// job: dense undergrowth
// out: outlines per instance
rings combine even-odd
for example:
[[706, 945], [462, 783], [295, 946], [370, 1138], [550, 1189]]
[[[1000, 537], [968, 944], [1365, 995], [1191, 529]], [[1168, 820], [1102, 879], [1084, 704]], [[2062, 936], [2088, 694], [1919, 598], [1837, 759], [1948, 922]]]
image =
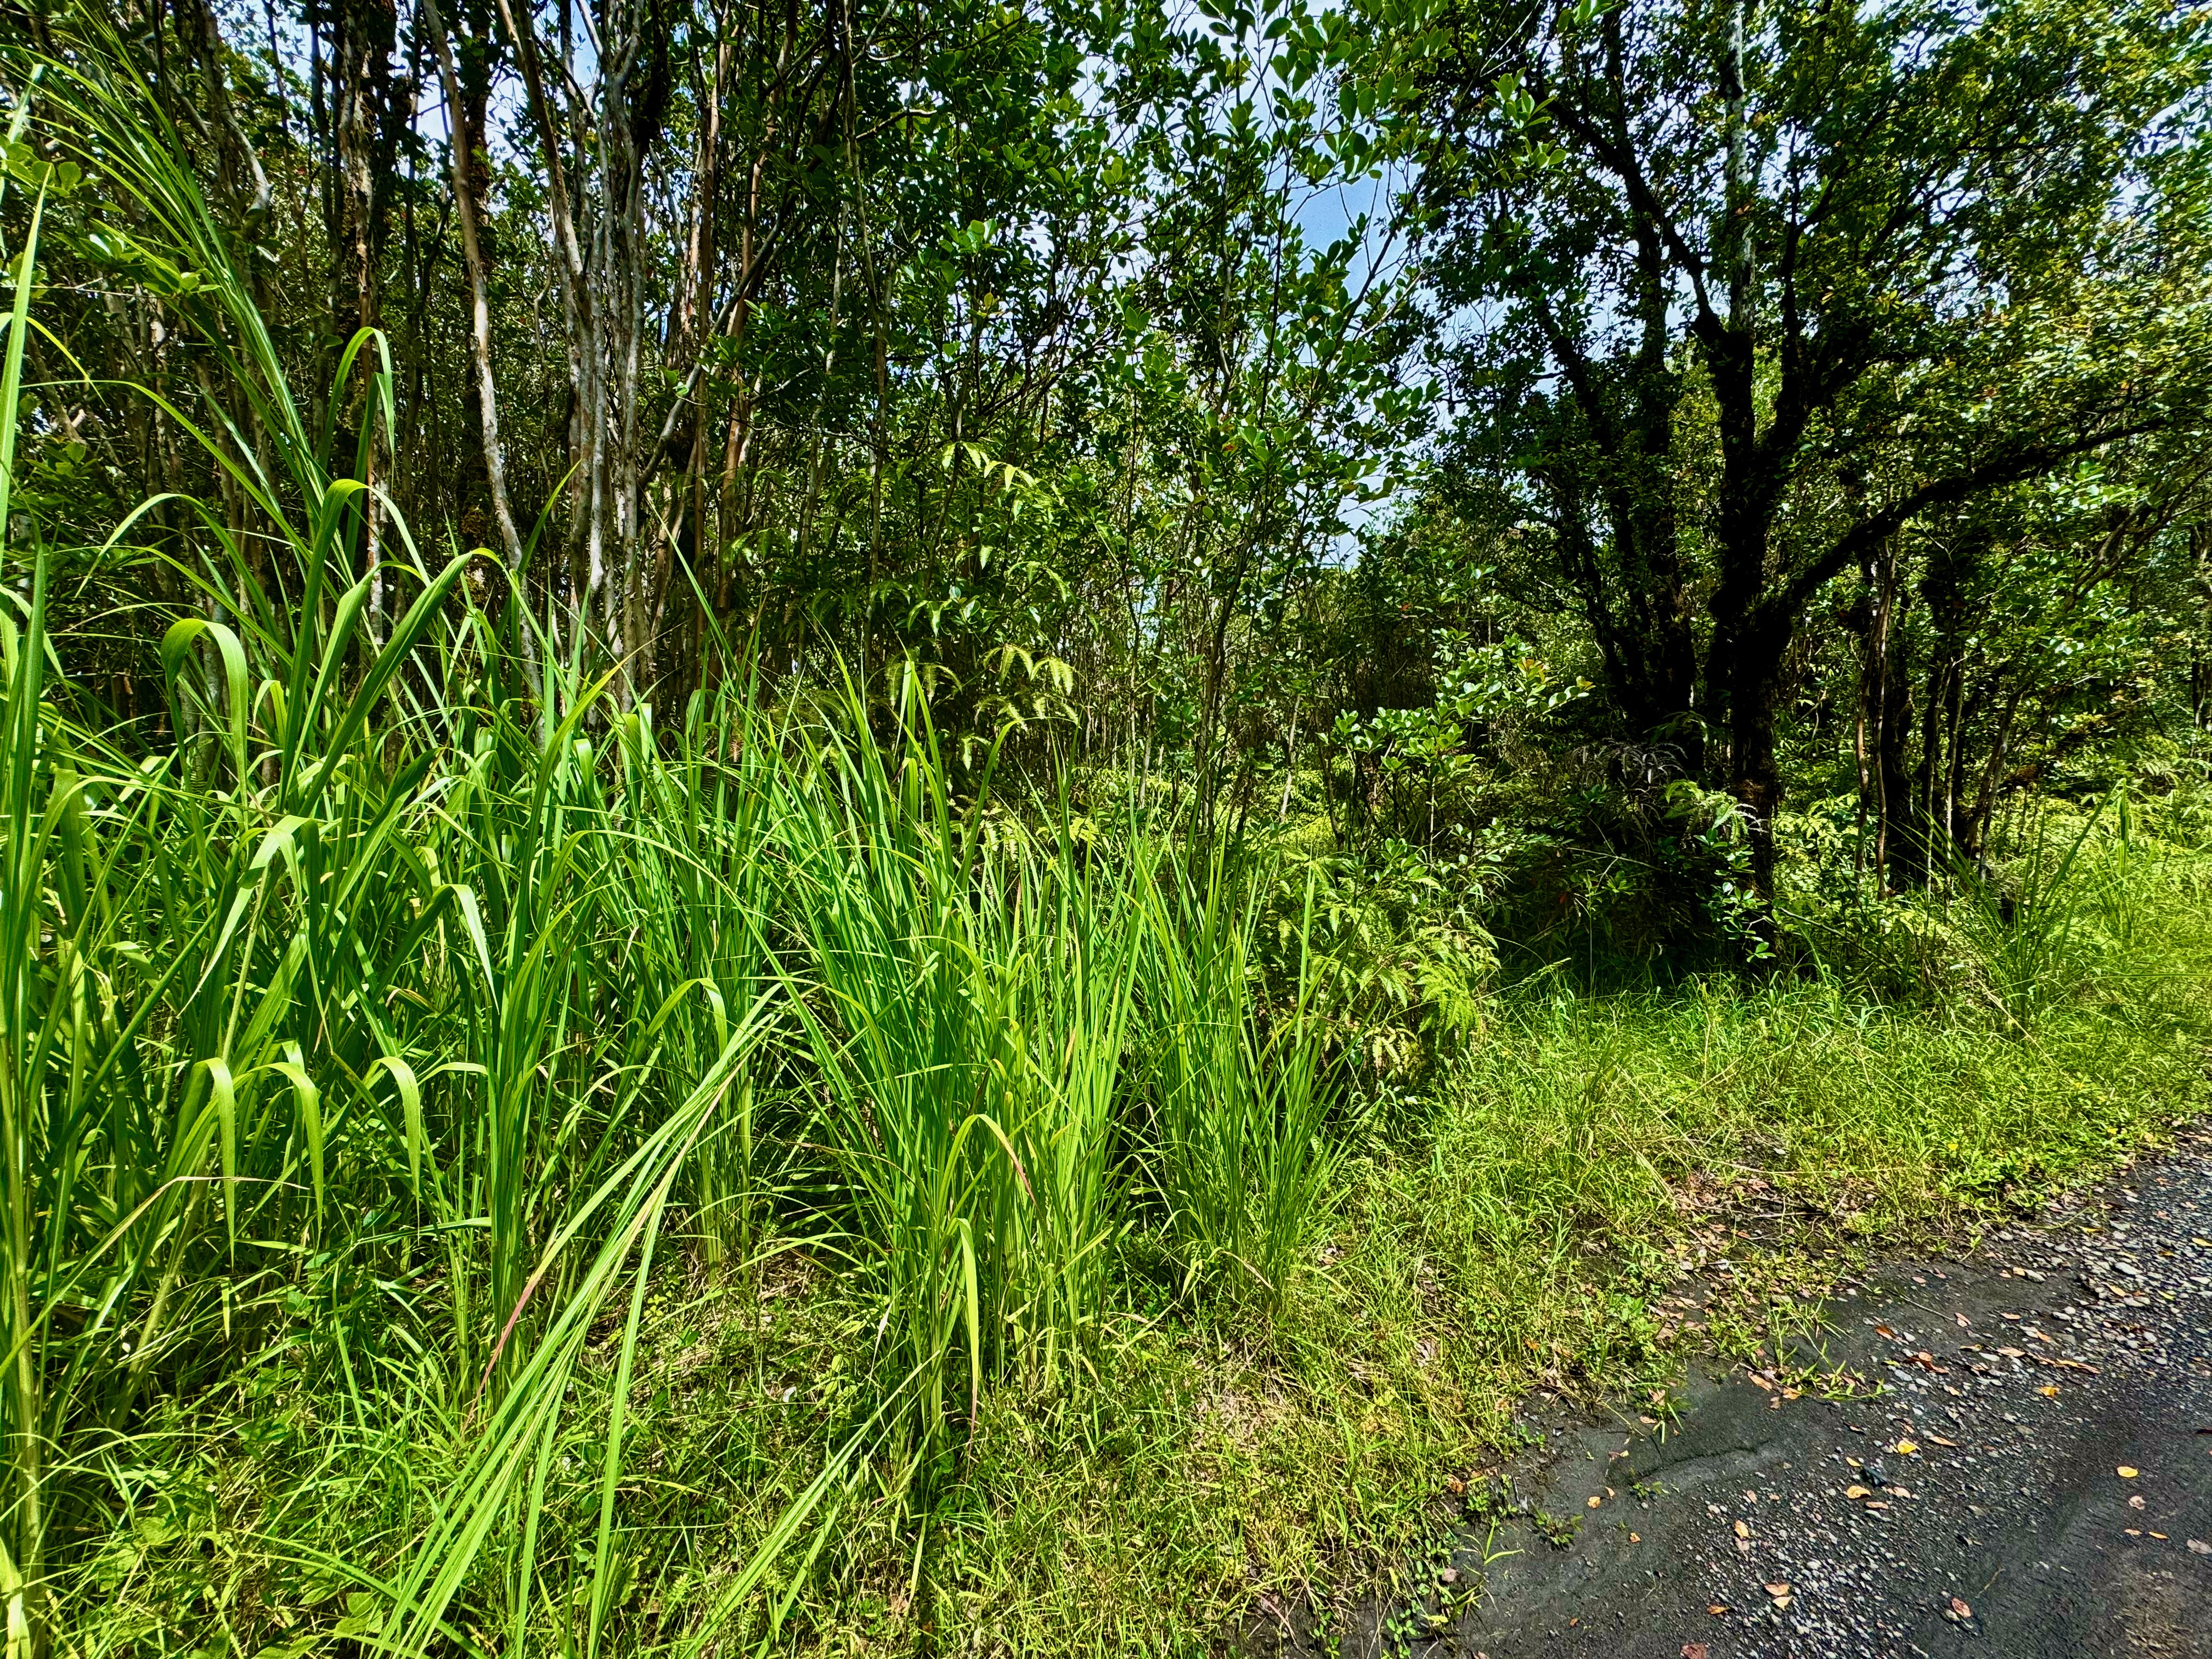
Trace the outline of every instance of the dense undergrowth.
[[[387, 513], [382, 550], [415, 596], [378, 624], [358, 574], [364, 505], [294, 400], [185, 174], [84, 90], [106, 176], [202, 269], [180, 305], [210, 307], [259, 437], [216, 453], [243, 507], [149, 503], [202, 519], [207, 610], [168, 627], [165, 720], [116, 722], [71, 679], [46, 625], [56, 571], [135, 558], [131, 525], [92, 549], [0, 514], [31, 585], [0, 624], [8, 683], [0, 1000], [7, 1600], [11, 1653], [727, 1653], [763, 1643], [820, 1651], [1184, 1652], [1362, 1574], [1440, 1525], [1526, 1389], [1615, 1390], [1662, 1374], [1676, 1346], [1652, 1293], [1699, 1256], [1761, 1242], [1844, 1247], [2002, 1211], [2124, 1152], [2202, 1102], [2212, 957], [2189, 798], [2045, 803], [2008, 858], [1903, 899], [1870, 897], [1809, 854], [1788, 873], [1784, 954], [1752, 973], [1599, 994], [1569, 957], [1505, 982], [1475, 921], [1334, 865], [1316, 823], [1291, 817], [1239, 844], [1193, 845], [1143, 779], [1071, 773], [1018, 787], [939, 754], [922, 701], [851, 684], [760, 699], [733, 679], [663, 721], [586, 674], [582, 652], [499, 601], [496, 564], [422, 554]], [[13, 293], [0, 443], [13, 445], [37, 222]]]
[[[1832, 981], [1598, 997], [1527, 987], [1497, 1001], [1490, 1030], [1426, 1103], [1346, 1107], [1328, 1127], [1340, 1160], [1307, 1271], [1271, 1322], [1244, 1303], [1186, 1299], [1164, 1237], [1141, 1225], [1113, 1242], [1105, 1316], [1079, 1374], [1059, 1384], [1011, 1377], [989, 1389], [922, 1514], [872, 1475], [841, 1486], [763, 1584], [798, 1650], [1187, 1651], [1211, 1650], [1246, 1620], [1346, 1589], [1452, 1522], [1471, 1477], [1511, 1437], [1510, 1411], [1528, 1391], [1611, 1394], [1662, 1382], [1689, 1339], [1666, 1324], [1656, 1294], [1686, 1268], [1923, 1238], [2022, 1207], [2152, 1139], [2205, 1093], [2207, 937], [2195, 908], [2174, 905], [2141, 945], [2024, 1036], [1994, 1021], [1880, 1006]], [[147, 1417], [130, 1512], [84, 1570], [101, 1596], [97, 1652], [180, 1636], [225, 1609], [242, 1644], [316, 1651], [332, 1629], [377, 1629], [382, 1608], [331, 1566], [282, 1562], [281, 1536], [369, 1565], [404, 1557], [424, 1510], [467, 1479], [472, 1437], [428, 1401], [387, 1394], [359, 1413], [334, 1382], [345, 1341], [375, 1364], [391, 1291], [331, 1261], [295, 1288], [261, 1330], [241, 1382], [160, 1400]], [[714, 1266], [680, 1223], [640, 1309], [608, 1628], [624, 1651], [678, 1646], [879, 1397], [866, 1360], [880, 1295], [830, 1249], [800, 1242], [775, 1256]], [[587, 1613], [602, 1438], [623, 1346], [611, 1312], [579, 1355], [576, 1397], [546, 1475], [538, 1651]], [[1707, 1340], [1748, 1352], [1796, 1316], [1784, 1300], [1752, 1293], [1727, 1304]], [[2194, 860], [2146, 895], [2197, 898]]]

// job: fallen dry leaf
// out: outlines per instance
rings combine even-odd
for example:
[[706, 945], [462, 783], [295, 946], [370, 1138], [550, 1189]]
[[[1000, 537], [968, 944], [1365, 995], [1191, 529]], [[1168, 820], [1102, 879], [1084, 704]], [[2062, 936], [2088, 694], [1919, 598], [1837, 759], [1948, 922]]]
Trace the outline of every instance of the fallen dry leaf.
[[1792, 1593], [1792, 1586], [1786, 1582], [1771, 1582], [1763, 1586], [1770, 1596], [1779, 1597], [1787, 1596]]
[[1897, 1455], [1917, 1455], [1918, 1449], [1917, 1443], [1909, 1438], [1900, 1438], [1895, 1444], [1893, 1450]]
[[1628, 1540], [1632, 1545], [1638, 1544], [1642, 1541], [1639, 1534], [1632, 1531], [1628, 1534]]
[[1680, 1649], [1680, 1659], [1708, 1659], [1708, 1645], [1702, 1643], [1685, 1643]]
[[2130, 1497], [2128, 1501], [2130, 1507], [2138, 1510], [2144, 1509], [2146, 1501], [2138, 1494]]
[[1949, 1597], [1949, 1603], [1952, 1612], [1962, 1620], [1972, 1617], [1972, 1612], [1969, 1604], [1956, 1595]]
[[1894, 1339], [1897, 1334], [1890, 1328], [1886, 1325], [1878, 1324], [1874, 1328], [1877, 1334], [1886, 1338]]
[[1853, 1484], [1847, 1488], [1846, 1497], [1852, 1499], [1858, 1499], [1872, 1496], [1872, 1490], [1863, 1485]]
[[2121, 1465], [2117, 1467], [2116, 1472], [2118, 1477], [2124, 1480], [2136, 1479], [2139, 1472], [2134, 1466]]
[[2212, 1556], [2212, 1544], [2198, 1539], [2191, 1539], [2186, 1541], [2186, 1547], [2191, 1553], [2205, 1556]]
[[1709, 1605], [1708, 1613], [1716, 1616], [1724, 1615], [1731, 1610], [1729, 1607], [1724, 1604], [1714, 1603]]
[[2045, 1398], [2056, 1398], [2059, 1392], [2058, 1388], [2055, 1385], [2045, 1384], [2039, 1389], [2038, 1393]]
[[1586, 1499], [1586, 1507], [1592, 1510], [1599, 1508], [1602, 1502], [1602, 1498], [1595, 1494]]
[[1928, 1437], [1930, 1443], [1945, 1448], [1955, 1448], [1956, 1443], [1932, 1433]]
[[1735, 1536], [1741, 1539], [1747, 1539], [1750, 1535], [1750, 1529], [1745, 1522], [1739, 1520], [1734, 1522], [1733, 1529]]

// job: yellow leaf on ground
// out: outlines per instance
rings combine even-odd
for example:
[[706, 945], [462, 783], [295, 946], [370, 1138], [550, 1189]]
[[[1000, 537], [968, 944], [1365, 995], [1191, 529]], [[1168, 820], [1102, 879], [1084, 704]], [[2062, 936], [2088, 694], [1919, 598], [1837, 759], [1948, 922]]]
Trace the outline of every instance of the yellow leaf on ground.
[[2121, 1465], [2117, 1468], [2116, 1474], [2122, 1479], [2136, 1479], [2139, 1471], [2133, 1466]]

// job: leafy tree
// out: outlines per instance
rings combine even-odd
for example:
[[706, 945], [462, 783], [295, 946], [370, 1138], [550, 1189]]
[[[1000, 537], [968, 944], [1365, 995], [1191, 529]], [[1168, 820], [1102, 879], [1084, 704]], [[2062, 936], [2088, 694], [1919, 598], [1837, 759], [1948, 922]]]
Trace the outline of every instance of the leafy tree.
[[2013, 0], [1986, 8], [1584, 0], [1534, 10], [1474, 3], [1444, 6], [1395, 55], [1420, 82], [1430, 127], [1417, 193], [1427, 268], [1442, 314], [1468, 316], [1455, 358], [1456, 391], [1470, 405], [1452, 441], [1465, 489], [1523, 516], [1547, 546], [1601, 654], [1605, 687], [1624, 735], [1664, 746], [1685, 773], [1724, 781], [1750, 817], [1760, 890], [1771, 891], [1774, 815], [1784, 798], [1777, 741], [1799, 631], [1831, 585], [1917, 519], [2066, 465], [2125, 436], [2198, 419], [2209, 361], [2201, 226], [2188, 213], [2198, 163], [2188, 141], [2204, 109], [2202, 20], [2135, 0], [2080, 6]]

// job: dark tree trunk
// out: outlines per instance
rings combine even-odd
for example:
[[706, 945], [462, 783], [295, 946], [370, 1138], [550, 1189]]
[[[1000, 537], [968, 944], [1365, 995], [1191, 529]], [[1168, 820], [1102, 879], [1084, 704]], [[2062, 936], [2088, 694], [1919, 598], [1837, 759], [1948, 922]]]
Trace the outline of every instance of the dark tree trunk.
[[1961, 678], [1967, 622], [1966, 582], [1975, 562], [1975, 555], [1960, 541], [1941, 541], [1932, 544], [1928, 568], [1920, 584], [1933, 635], [1923, 708], [1921, 760], [1911, 787], [1914, 823], [1911, 833], [1916, 845], [1917, 872], [1923, 880], [1934, 874], [1951, 853], [1954, 835], [1954, 798], [1962, 691]]
[[1787, 685], [1784, 666], [1794, 631], [1791, 617], [1770, 606], [1754, 613], [1735, 635], [1729, 655], [1713, 665], [1714, 679], [1724, 687], [1729, 718], [1728, 787], [1744, 815], [1754, 884], [1761, 910], [1760, 935], [1771, 945], [1773, 938], [1771, 911], [1776, 863], [1775, 817], [1784, 797], [1776, 739], [1780, 703]]
[[392, 69], [398, 21], [392, 0], [335, 0], [330, 9], [331, 112], [337, 177], [331, 203], [331, 311], [334, 332], [341, 343], [358, 329], [376, 325], [381, 317], [380, 264], [386, 238], [395, 156], [410, 99]]
[[1888, 643], [1880, 702], [1876, 711], [1875, 767], [1877, 802], [1876, 868], [1887, 885], [1894, 888], [1917, 884], [1924, 879], [1925, 869], [1912, 829], [1910, 776], [1906, 757], [1916, 717], [1911, 687], [1902, 645], [1893, 637]]
[[1901, 645], [1903, 608], [1899, 591], [1898, 540], [1891, 537], [1863, 568], [1867, 592], [1862, 629], [1858, 755], [1863, 868], [1872, 869], [1878, 886], [1887, 886], [1897, 878], [1894, 819], [1906, 801], [1907, 782], [1904, 750], [1912, 720], [1911, 689]]

